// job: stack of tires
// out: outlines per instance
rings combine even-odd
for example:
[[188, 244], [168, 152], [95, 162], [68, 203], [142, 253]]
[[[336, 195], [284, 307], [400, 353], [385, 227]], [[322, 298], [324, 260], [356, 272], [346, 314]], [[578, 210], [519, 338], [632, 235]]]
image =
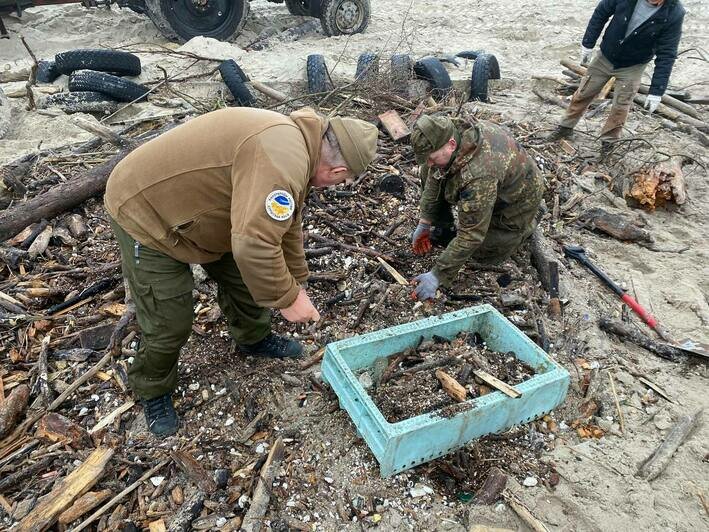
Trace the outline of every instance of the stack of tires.
[[78, 49], [56, 54], [54, 61], [39, 61], [37, 75], [37, 82], [51, 83], [63, 74], [69, 76], [68, 88], [70, 92], [50, 95], [43, 102], [44, 107], [58, 107], [67, 113], [84, 112], [106, 112], [118, 107], [120, 102], [134, 102], [146, 100], [149, 88], [125, 78], [141, 75], [141, 60], [135, 55], [127, 52], [101, 49]]

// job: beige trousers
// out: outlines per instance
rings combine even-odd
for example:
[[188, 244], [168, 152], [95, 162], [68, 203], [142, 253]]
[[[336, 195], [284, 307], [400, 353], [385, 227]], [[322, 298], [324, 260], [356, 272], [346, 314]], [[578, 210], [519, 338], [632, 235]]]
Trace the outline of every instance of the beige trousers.
[[573, 97], [568, 109], [560, 124], [563, 127], [573, 129], [583, 116], [588, 107], [596, 97], [610, 78], [614, 76], [616, 77], [612, 107], [606, 122], [600, 133], [600, 139], [617, 140], [620, 136], [634, 98], [637, 93], [641, 83], [641, 79], [647, 64], [642, 64], [616, 69], [599, 51], [588, 67], [586, 76], [582, 78], [580, 85]]

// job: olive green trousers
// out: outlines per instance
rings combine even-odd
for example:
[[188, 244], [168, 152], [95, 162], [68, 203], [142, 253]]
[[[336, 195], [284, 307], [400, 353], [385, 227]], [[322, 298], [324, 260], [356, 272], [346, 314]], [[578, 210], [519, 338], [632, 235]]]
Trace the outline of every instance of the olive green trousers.
[[[136, 308], [136, 317], [142, 333], [139, 350], [128, 372], [129, 383], [135, 395], [142, 400], [152, 399], [172, 392], [176, 389], [179, 351], [189, 338], [193, 322], [193, 298], [194, 280], [189, 265], [139, 244], [112, 219], [111, 224], [121, 251], [123, 275], [130, 289]], [[218, 283], [218, 303], [227, 320], [230, 332], [238, 344], [253, 344], [267, 336], [271, 329], [271, 312], [255, 303], [243, 280], [231, 253], [226, 253], [218, 261], [202, 265], [208, 275]]]

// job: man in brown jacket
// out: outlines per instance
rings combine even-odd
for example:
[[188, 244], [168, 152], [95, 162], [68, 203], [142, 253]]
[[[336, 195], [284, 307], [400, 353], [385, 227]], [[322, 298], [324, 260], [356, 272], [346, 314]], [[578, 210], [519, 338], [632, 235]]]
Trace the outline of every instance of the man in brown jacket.
[[160, 437], [176, 433], [178, 424], [171, 397], [177, 383], [178, 353], [189, 337], [193, 318], [193, 280], [189, 264], [200, 264], [218, 284], [218, 302], [228, 322], [229, 328], [241, 351], [252, 355], [283, 358], [301, 355], [301, 344], [271, 333], [269, 308], [277, 308], [289, 322], [317, 321], [320, 317], [303, 287], [309, 274], [303, 248], [302, 209], [310, 187], [324, 187], [339, 184], [360, 174], [376, 155], [377, 127], [360, 120], [338, 117], [328, 120], [307, 108], [287, 116], [261, 109], [233, 108], [211, 112], [188, 122], [139, 147], [116, 166], [107, 183], [105, 202], [121, 250], [123, 271], [135, 302], [137, 319], [142, 331], [141, 346], [128, 373], [132, 390], [143, 403], [146, 420], [151, 431]]

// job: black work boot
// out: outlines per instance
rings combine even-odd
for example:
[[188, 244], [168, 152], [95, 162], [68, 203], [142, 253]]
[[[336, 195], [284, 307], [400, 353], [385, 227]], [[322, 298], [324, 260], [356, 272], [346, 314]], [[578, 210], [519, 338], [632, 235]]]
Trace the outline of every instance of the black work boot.
[[142, 401], [144, 413], [149, 430], [157, 437], [162, 438], [169, 436], [176, 433], [179, 427], [179, 421], [173, 405], [172, 399], [170, 393], [156, 398]]
[[272, 333], [270, 334], [257, 343], [248, 345], [240, 344], [238, 346], [241, 351], [248, 355], [258, 356], [272, 358], [291, 358], [301, 356], [303, 349], [300, 343]]
[[430, 241], [433, 246], [446, 247], [457, 235], [457, 229], [454, 227], [442, 227], [436, 226], [431, 229], [430, 237]]
[[555, 130], [546, 137], [546, 140], [550, 142], [570, 138], [573, 134], [574, 129], [562, 126], [558, 126]]

